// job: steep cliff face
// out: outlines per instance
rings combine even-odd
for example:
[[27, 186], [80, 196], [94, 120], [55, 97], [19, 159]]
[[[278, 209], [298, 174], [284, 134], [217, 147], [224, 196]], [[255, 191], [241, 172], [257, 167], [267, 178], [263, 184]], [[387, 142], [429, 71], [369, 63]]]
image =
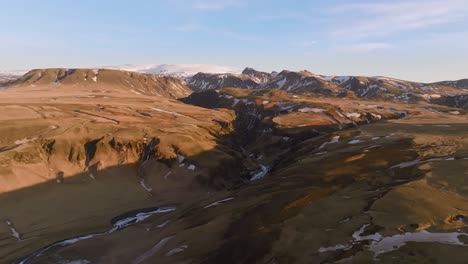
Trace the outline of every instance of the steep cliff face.
[[[82, 173], [88, 173], [91, 178], [98, 177], [99, 171], [122, 165], [132, 165], [138, 170], [150, 160], [167, 168], [179, 167], [178, 156], [184, 156], [195, 165], [206, 170], [198, 170], [203, 181], [214, 183], [213, 188], [223, 188], [222, 178], [218, 183], [214, 178], [213, 171], [217, 170], [215, 163], [223, 164], [231, 158], [234, 164], [236, 158], [223, 151], [223, 144], [218, 141], [232, 132], [233, 128], [234, 115], [227, 111], [213, 111], [184, 105], [180, 103], [163, 100], [159, 100], [157, 105], [142, 101], [138, 107], [101, 105], [95, 106], [85, 104], [74, 106], [55, 105], [43, 106], [16, 104], [1, 105], [1, 109], [10, 118], [4, 117], [2, 121], [3, 125], [0, 131], [3, 136], [1, 142], [0, 157], [2, 168], [0, 175], [2, 182], [0, 192], [7, 192], [53, 180], [66, 182], [67, 178]], [[214, 164], [211, 156], [220, 153]], [[203, 116], [211, 112], [211, 116], [208, 120]]]

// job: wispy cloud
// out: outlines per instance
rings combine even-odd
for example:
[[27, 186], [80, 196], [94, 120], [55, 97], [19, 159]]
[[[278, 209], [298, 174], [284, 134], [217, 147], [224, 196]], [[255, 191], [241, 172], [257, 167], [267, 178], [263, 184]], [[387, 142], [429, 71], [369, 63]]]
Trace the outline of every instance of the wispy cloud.
[[230, 29], [209, 27], [205, 25], [202, 25], [194, 23], [185, 23], [187, 24], [182, 24], [176, 27], [175, 30], [184, 33], [196, 32], [204, 34], [214, 35], [219, 37], [220, 36], [225, 38], [230, 39], [241, 41], [257, 41], [261, 39], [259, 36], [255, 35], [243, 34], [245, 33], [229, 30]]
[[231, 7], [238, 7], [243, 5], [243, 1], [239, 0], [194, 0], [193, 3], [193, 8], [200, 10], [204, 10], [208, 11], [213, 10], [219, 10]]
[[227, 38], [228, 38], [240, 41], [258, 41], [262, 39], [260, 36], [241, 33], [225, 29], [220, 29], [222, 30], [212, 31], [215, 33], [213, 34], [225, 36]]
[[198, 24], [192, 23], [185, 23], [187, 24], [183, 24], [176, 27], [175, 30], [183, 32], [191, 32], [201, 30], [201, 28]]
[[256, 17], [258, 21], [269, 21], [288, 20], [306, 20], [310, 18], [305, 14], [300, 12], [290, 11], [285, 11], [281, 12], [272, 14], [261, 14]]
[[290, 46], [298, 48], [308, 48], [313, 46], [317, 44], [318, 42], [315, 40], [303, 40], [299, 41], [294, 41], [290, 43]]
[[349, 4], [343, 5], [333, 8], [332, 14], [337, 14], [341, 16], [344, 14], [353, 14], [358, 16], [357, 22], [347, 22], [339, 25], [337, 29], [333, 31], [333, 35], [339, 37], [352, 37], [359, 38], [375, 36], [382, 36], [403, 31], [410, 30], [421, 29], [436, 25], [451, 23], [468, 16], [468, 1], [464, 0], [413, 0], [401, 1], [386, 3], [379, 2], [363, 4]]
[[393, 45], [389, 44], [390, 43], [375, 42], [371, 42], [369, 43], [360, 43], [352, 45], [351, 45], [347, 48], [349, 51], [360, 52], [366, 52], [379, 50], [383, 50], [393, 48]]

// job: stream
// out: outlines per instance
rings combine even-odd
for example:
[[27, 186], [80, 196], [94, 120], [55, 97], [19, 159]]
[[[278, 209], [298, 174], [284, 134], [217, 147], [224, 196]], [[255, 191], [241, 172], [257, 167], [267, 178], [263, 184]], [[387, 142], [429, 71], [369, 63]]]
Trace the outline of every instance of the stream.
[[148, 208], [136, 210], [115, 217], [111, 220], [112, 228], [106, 232], [85, 235], [67, 239], [60, 241], [54, 243], [36, 251], [23, 259], [16, 264], [23, 264], [27, 263], [33, 259], [40, 256], [46, 252], [50, 250], [62, 247], [76, 243], [80, 241], [87, 240], [95, 237], [113, 233], [121, 230], [125, 228], [143, 221], [148, 218], [154, 215], [158, 214], [171, 212], [177, 209], [174, 207], [155, 207], [151, 208]]

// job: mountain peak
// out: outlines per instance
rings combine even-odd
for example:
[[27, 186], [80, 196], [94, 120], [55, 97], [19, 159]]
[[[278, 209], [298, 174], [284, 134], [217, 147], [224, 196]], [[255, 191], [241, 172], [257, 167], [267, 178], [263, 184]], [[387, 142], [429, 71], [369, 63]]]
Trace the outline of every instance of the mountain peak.
[[247, 67], [242, 71], [242, 75], [245, 75], [251, 77], [252, 79], [253, 80], [258, 83], [265, 83], [273, 79], [273, 75], [270, 73], [259, 71], [249, 67]]

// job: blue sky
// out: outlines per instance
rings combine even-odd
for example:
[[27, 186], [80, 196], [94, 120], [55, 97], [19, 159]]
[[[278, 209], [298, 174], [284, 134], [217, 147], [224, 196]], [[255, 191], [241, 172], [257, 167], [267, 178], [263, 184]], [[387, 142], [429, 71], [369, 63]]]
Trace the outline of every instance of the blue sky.
[[400, 1], [296, 0], [287, 1], [273, 0], [132, 0], [68, 1], [0, 0], [2, 11], [0, 18], [0, 70], [27, 69], [49, 67], [89, 67], [124, 64], [195, 63], [242, 67], [249, 66], [268, 71], [285, 69], [296, 70], [306, 69], [319, 74], [356, 75], [383, 75], [412, 80], [423, 81], [468, 78], [468, 0], [404, 0]]

